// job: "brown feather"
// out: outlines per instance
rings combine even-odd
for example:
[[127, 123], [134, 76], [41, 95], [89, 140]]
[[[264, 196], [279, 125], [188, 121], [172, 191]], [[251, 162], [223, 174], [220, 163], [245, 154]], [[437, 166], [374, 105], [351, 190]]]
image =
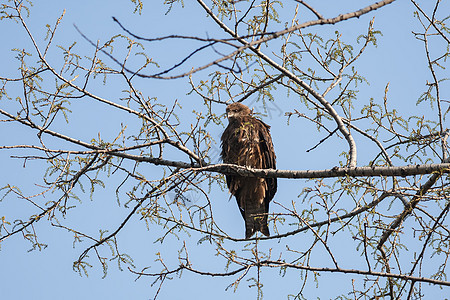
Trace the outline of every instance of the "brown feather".
[[[221, 138], [222, 146], [222, 150], [221, 154], [223, 162], [256, 168], [276, 168], [276, 158], [272, 141], [269, 130], [270, 126], [252, 116], [249, 108], [241, 103], [232, 103], [227, 108], [227, 114], [229, 119], [229, 123]], [[264, 235], [269, 236], [269, 231], [267, 223], [270, 202], [273, 198], [277, 189], [277, 178], [257, 178], [227, 175], [226, 177], [227, 185], [231, 194], [235, 196], [246, 226], [246, 238], [250, 238], [256, 231], [261, 231]]]

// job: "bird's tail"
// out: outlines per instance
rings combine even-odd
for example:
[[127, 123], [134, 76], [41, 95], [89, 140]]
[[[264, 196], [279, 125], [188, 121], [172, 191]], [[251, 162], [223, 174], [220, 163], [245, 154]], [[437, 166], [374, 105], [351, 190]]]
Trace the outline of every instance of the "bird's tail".
[[250, 210], [246, 210], [245, 213], [246, 239], [250, 238], [252, 235], [256, 233], [256, 231], [260, 231], [262, 233], [266, 236], [270, 236], [270, 233], [268, 228], [267, 221], [268, 217], [266, 213], [260, 209], [254, 211]]

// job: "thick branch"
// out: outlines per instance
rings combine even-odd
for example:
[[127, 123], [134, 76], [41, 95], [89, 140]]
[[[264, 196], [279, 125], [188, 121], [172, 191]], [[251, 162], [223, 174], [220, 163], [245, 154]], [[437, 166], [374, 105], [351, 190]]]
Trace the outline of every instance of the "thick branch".
[[344, 176], [355, 177], [380, 176], [410, 176], [428, 174], [436, 172], [443, 173], [450, 173], [450, 163], [442, 163], [438, 164], [430, 164], [414, 165], [395, 167], [364, 167], [342, 168], [335, 167], [331, 169], [321, 170], [285, 170], [263, 169], [253, 169], [236, 165], [228, 164], [222, 164], [212, 165], [200, 168], [193, 168], [193, 170], [200, 171], [210, 171], [224, 174], [237, 175], [247, 177], [268, 177], [287, 178], [291, 179], [324, 178], [340, 177]]

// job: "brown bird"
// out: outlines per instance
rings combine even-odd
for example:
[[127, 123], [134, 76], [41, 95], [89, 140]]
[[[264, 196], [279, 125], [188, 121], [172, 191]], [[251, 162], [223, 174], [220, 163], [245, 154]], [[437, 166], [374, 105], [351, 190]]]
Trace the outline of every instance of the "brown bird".
[[[252, 111], [246, 106], [240, 103], [233, 103], [227, 106], [226, 111], [229, 123], [221, 138], [222, 148], [221, 156], [224, 163], [234, 164], [261, 169], [276, 169], [276, 158], [272, 141], [269, 130], [270, 126], [252, 116]], [[226, 180], [228, 188], [231, 194], [235, 196], [238, 205], [243, 218], [244, 218], [246, 231], [245, 235], [246, 239], [250, 238], [256, 231], [261, 231], [266, 237], [270, 235], [267, 223], [269, 208], [269, 203], [273, 198], [277, 190], [277, 178], [266, 178], [246, 177], [231, 175], [226, 175]]]

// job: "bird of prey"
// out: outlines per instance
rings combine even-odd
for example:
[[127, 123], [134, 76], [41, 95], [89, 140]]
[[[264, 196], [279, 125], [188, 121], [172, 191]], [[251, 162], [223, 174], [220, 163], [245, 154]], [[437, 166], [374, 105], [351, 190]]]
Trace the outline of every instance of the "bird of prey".
[[[235, 164], [248, 167], [262, 169], [276, 169], [276, 158], [271, 136], [269, 131], [270, 127], [266, 124], [252, 115], [252, 111], [246, 106], [240, 103], [233, 103], [227, 106], [226, 111], [229, 123], [221, 138], [221, 145], [222, 147], [221, 156], [224, 163]], [[269, 208], [269, 203], [273, 198], [277, 190], [277, 178], [269, 178], [245, 177], [233, 175], [226, 175], [226, 180], [228, 188], [231, 194], [235, 196], [238, 205], [243, 218], [244, 218], [246, 231], [245, 235], [246, 239], [250, 238], [257, 230], [267, 236], [270, 235], [267, 223]]]

